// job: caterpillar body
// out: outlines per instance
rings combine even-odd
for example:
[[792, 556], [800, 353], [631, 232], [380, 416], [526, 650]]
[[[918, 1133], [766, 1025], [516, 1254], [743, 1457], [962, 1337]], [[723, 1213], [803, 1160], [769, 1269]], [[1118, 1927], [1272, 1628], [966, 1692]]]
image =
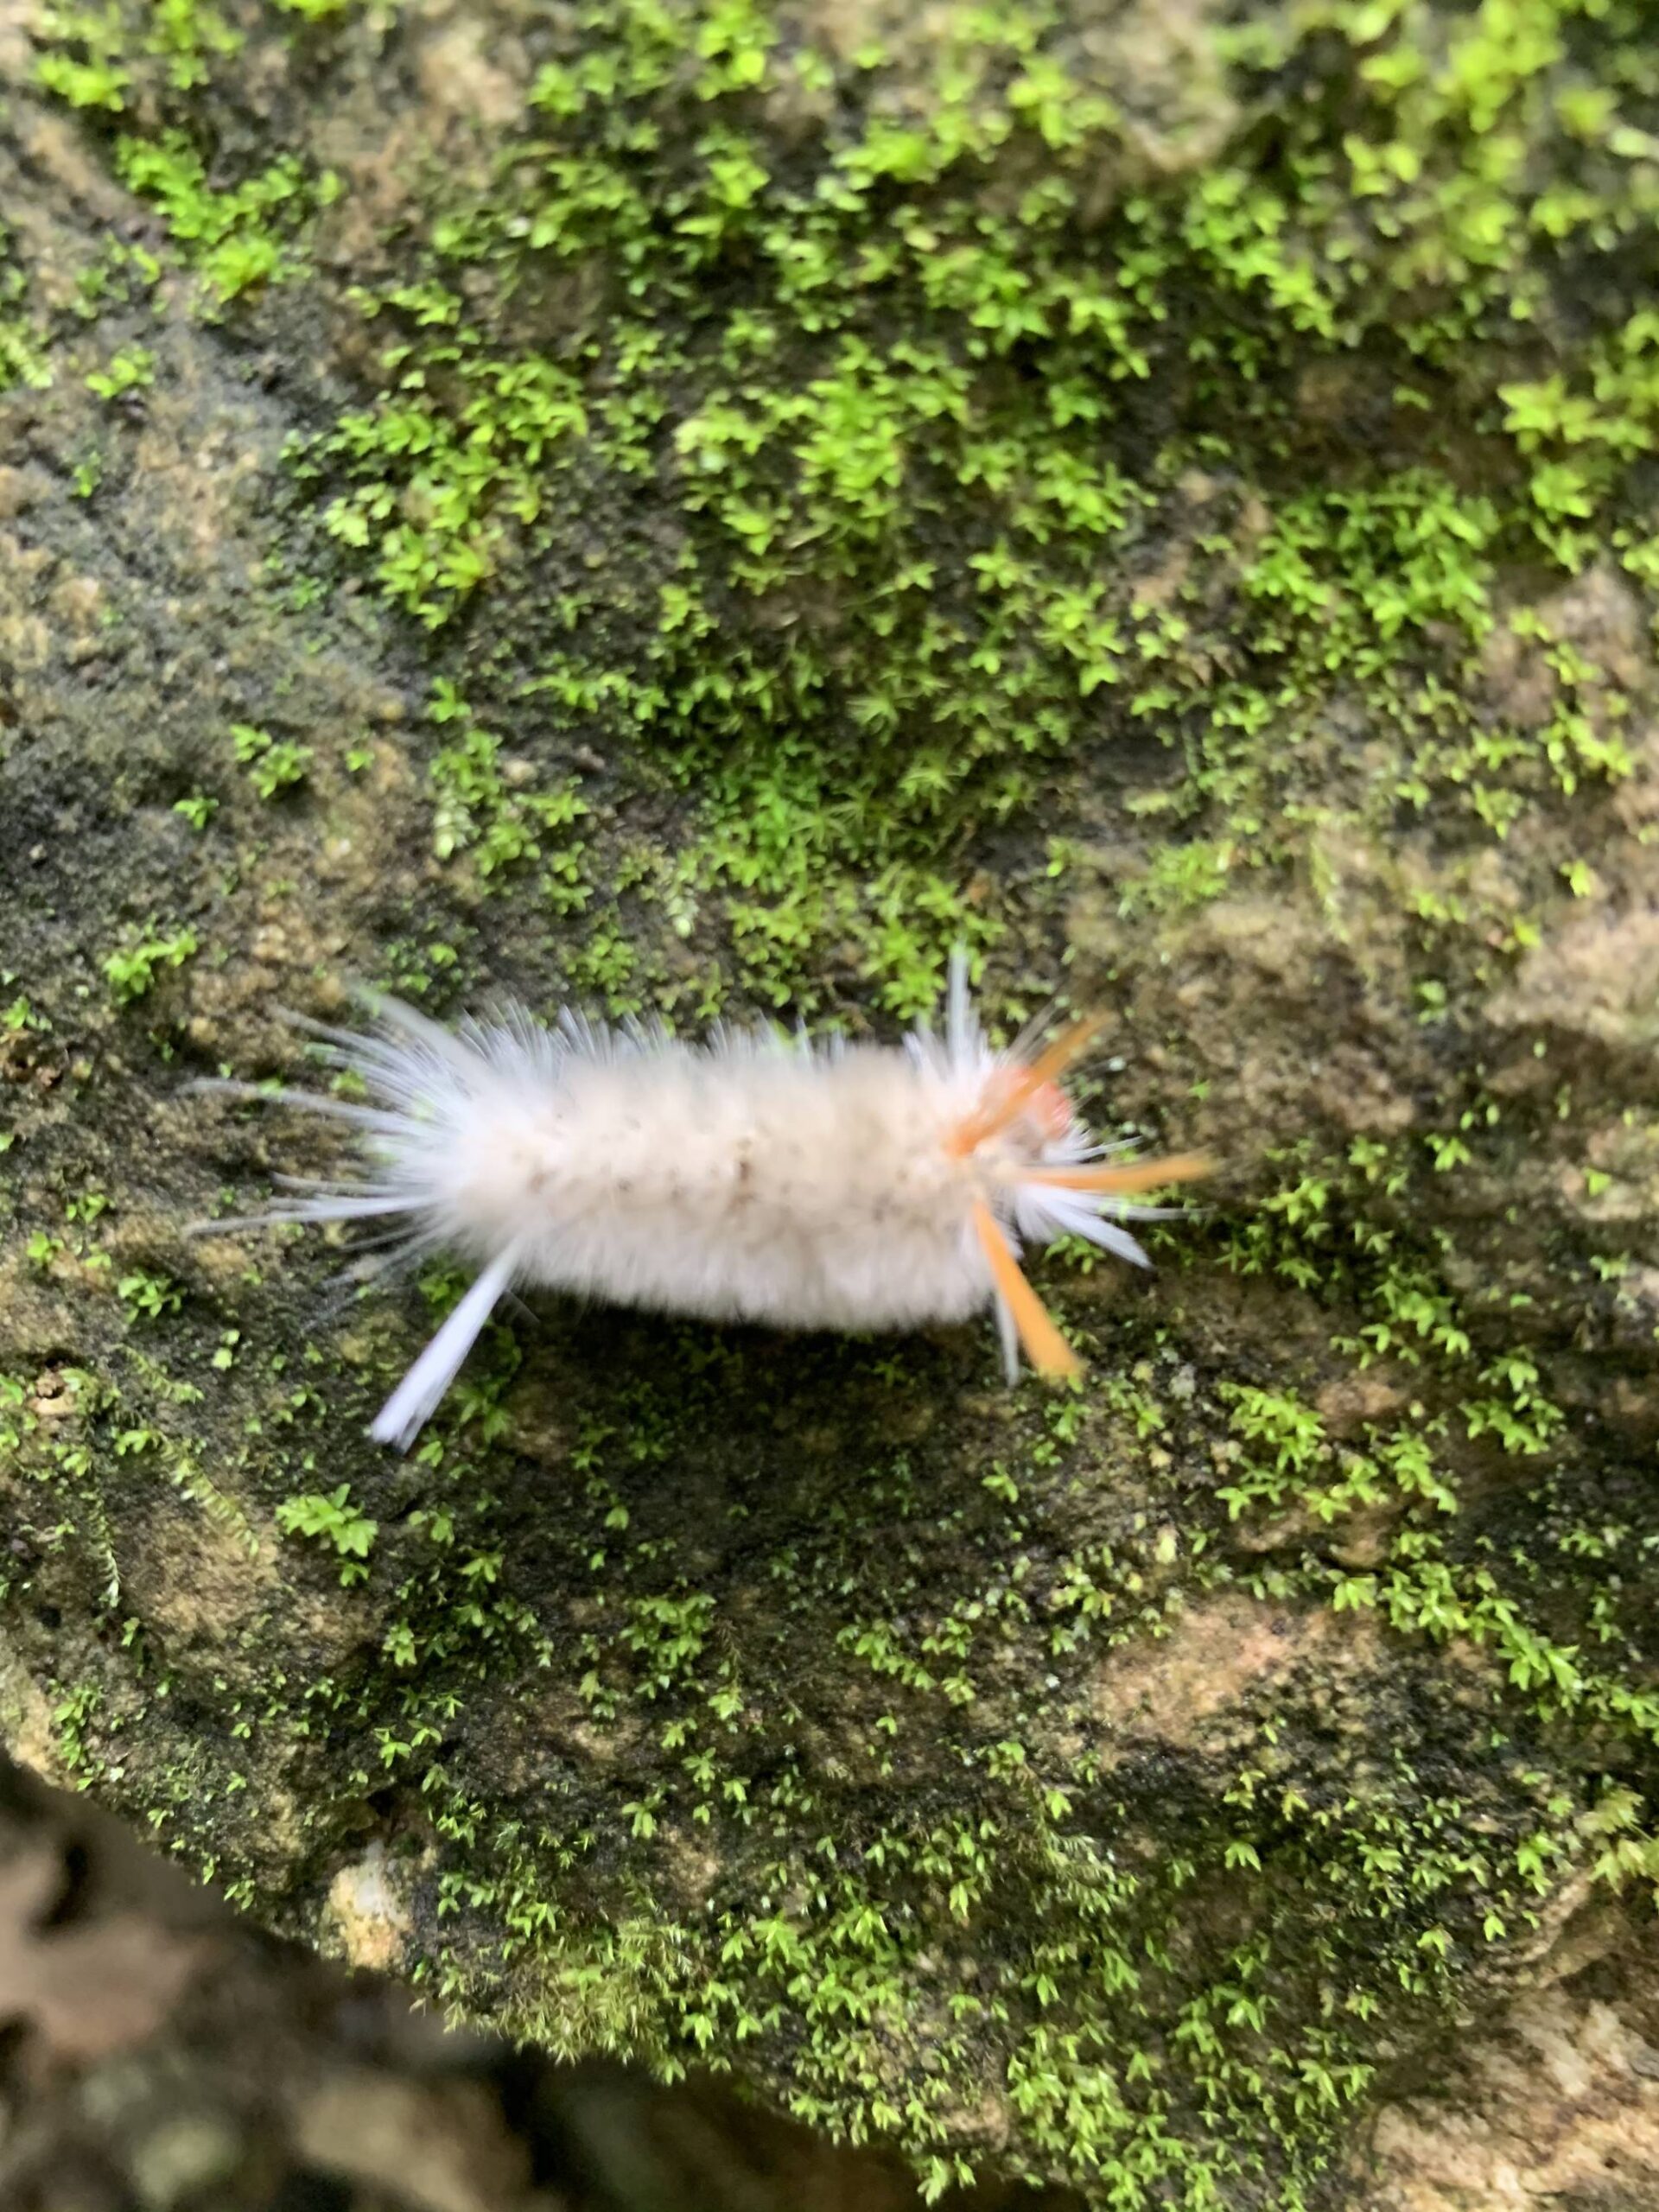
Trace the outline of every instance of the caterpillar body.
[[952, 957], [942, 1034], [925, 1023], [893, 1047], [718, 1027], [700, 1044], [637, 1023], [615, 1030], [568, 1011], [550, 1029], [514, 1007], [449, 1032], [396, 1000], [373, 999], [376, 1026], [364, 1033], [310, 1023], [327, 1062], [360, 1078], [369, 1103], [307, 1091], [220, 1084], [236, 1094], [282, 1100], [348, 1123], [359, 1136], [363, 1172], [350, 1180], [282, 1177], [285, 1196], [262, 1214], [201, 1225], [214, 1231], [281, 1222], [401, 1222], [397, 1257], [450, 1252], [475, 1266], [476, 1278], [380, 1411], [371, 1434], [405, 1451], [436, 1408], [499, 1300], [513, 1286], [545, 1286], [600, 1300], [715, 1320], [863, 1332], [960, 1321], [992, 1305], [1011, 1382], [1023, 1350], [1039, 1371], [1059, 1376], [1081, 1365], [1020, 1270], [1019, 1247], [1076, 1234], [1139, 1266], [1147, 1255], [1120, 1223], [1166, 1210], [1135, 1203], [1135, 1194], [1207, 1172], [1198, 1155], [1137, 1160], [1091, 1141], [1058, 1084], [1101, 1024], [1077, 1021], [1041, 1050], [1029, 1034], [1002, 1052], [988, 1044], [970, 1002], [964, 957]]

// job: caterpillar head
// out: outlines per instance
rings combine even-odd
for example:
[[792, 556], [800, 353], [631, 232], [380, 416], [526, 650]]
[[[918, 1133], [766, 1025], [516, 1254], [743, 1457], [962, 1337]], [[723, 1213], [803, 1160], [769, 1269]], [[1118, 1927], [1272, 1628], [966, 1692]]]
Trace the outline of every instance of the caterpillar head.
[[1070, 1099], [1057, 1082], [1044, 1082], [1027, 1096], [1020, 1087], [1021, 1071], [1016, 1068], [998, 1069], [988, 1081], [982, 1103], [985, 1110], [999, 1117], [1007, 1113], [999, 1134], [1012, 1151], [1040, 1158], [1047, 1147], [1060, 1141], [1074, 1127], [1077, 1118]]
[[974, 1110], [946, 1136], [946, 1150], [968, 1170], [976, 1189], [971, 1205], [972, 1225], [988, 1266], [1000, 1307], [1034, 1369], [1060, 1378], [1081, 1372], [1082, 1363], [1026, 1278], [989, 1198], [996, 1188], [1017, 1196], [1065, 1192], [1105, 1205], [1109, 1200], [1207, 1174], [1211, 1163], [1202, 1154], [1187, 1154], [1109, 1165], [1065, 1156], [1065, 1140], [1077, 1128], [1076, 1114], [1059, 1081], [1104, 1026], [1104, 1014], [1093, 1014], [1076, 1020], [1033, 1060], [1006, 1060], [993, 1068]]

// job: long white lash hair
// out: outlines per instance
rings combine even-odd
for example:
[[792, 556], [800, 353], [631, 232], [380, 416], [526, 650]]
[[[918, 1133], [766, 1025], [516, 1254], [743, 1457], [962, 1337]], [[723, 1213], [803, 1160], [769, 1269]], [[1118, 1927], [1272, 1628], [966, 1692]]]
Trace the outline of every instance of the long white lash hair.
[[1149, 1262], [1122, 1220], [1163, 1217], [1175, 1209], [1133, 1203], [1133, 1195], [1208, 1173], [1202, 1155], [1121, 1160], [1126, 1144], [1096, 1144], [1077, 1121], [1058, 1081], [1103, 1026], [1096, 1016], [1075, 1021], [1040, 1050], [1040, 1020], [1002, 1051], [987, 1040], [970, 1000], [967, 954], [959, 947], [950, 958], [943, 1035], [925, 1021], [894, 1048], [718, 1025], [701, 1044], [677, 1039], [660, 1023], [610, 1027], [567, 1009], [550, 1028], [512, 1004], [448, 1031], [397, 1000], [365, 992], [373, 1026], [359, 1033], [292, 1016], [332, 1067], [361, 1084], [369, 1103], [285, 1087], [213, 1081], [220, 1094], [289, 1104], [344, 1124], [356, 1136], [362, 1173], [355, 1178], [278, 1177], [283, 1196], [262, 1212], [195, 1224], [197, 1234], [286, 1224], [399, 1224], [388, 1243], [394, 1268], [447, 1250], [473, 1262], [477, 1274], [372, 1422], [373, 1439], [406, 1451], [442, 1399], [499, 1300], [516, 1285], [540, 1284], [616, 1303], [715, 1319], [857, 1332], [956, 1321], [993, 1305], [1009, 1382], [1017, 1379], [1021, 1349], [1040, 1373], [1065, 1377], [1082, 1365], [1020, 1270], [1020, 1247], [1075, 1235], [1138, 1267]]

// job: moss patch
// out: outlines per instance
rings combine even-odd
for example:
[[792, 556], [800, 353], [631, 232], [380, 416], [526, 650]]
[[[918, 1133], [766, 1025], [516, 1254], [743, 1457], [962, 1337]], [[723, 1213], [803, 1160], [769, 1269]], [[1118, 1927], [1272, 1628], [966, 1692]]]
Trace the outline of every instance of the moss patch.
[[[1651, 1877], [1656, 1127], [1650, 1111], [1653, 333], [1640, 313], [1659, 174], [1659, 88], [1633, 6], [1320, 6], [1207, 22], [1179, 68], [1154, 18], [1017, 8], [852, 22], [721, 5], [608, 5], [488, 42], [372, 9], [180, 8], [43, 20], [41, 118], [55, 175], [153, 226], [117, 249], [10, 175], [35, 374], [0, 392], [27, 459], [0, 479], [0, 646], [21, 675], [0, 703], [0, 855], [24, 891], [0, 1008], [9, 1249], [3, 1395], [8, 1648], [54, 1713], [59, 1763], [290, 1927], [322, 1926], [343, 1872], [372, 1861], [410, 1970], [438, 1993], [554, 2045], [728, 2067], [825, 2127], [900, 2141], [937, 2192], [983, 2160], [1120, 2205], [1310, 2204], [1389, 2068], [1534, 1966], [1586, 1883]], [[1161, 1234], [1149, 1287], [1062, 1255], [1050, 1284], [1094, 1368], [1083, 1392], [1000, 1397], [979, 1339], [830, 1345], [568, 1313], [496, 1331], [410, 1464], [371, 1452], [359, 1422], [459, 1282], [436, 1269], [410, 1302], [324, 1300], [333, 1257], [298, 1241], [185, 1246], [178, 1224], [327, 1154], [255, 1114], [174, 1103], [182, 1074], [292, 1072], [273, 1000], [331, 1014], [353, 969], [446, 1009], [490, 986], [695, 1020], [753, 1003], [881, 1032], [926, 1005], [957, 936], [1010, 1026], [1057, 988], [1117, 1011], [1103, 1122], [1211, 1142], [1233, 1165], [1204, 1222]]]

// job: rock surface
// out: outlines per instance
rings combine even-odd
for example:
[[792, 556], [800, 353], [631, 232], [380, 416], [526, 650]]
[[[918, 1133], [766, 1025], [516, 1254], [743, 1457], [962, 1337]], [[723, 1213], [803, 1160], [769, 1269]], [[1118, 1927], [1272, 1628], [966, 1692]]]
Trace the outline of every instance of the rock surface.
[[[1367, 2127], [1398, 2191], [1592, 2190], [1595, 2146], [1643, 2169], [1630, 1989], [1646, 1954], [1611, 1952], [1582, 2006], [1540, 1982], [1581, 1923], [1654, 1879], [1658, 1123], [1652, 1109], [1659, 790], [1653, 660], [1659, 91], [1634, 3], [1397, 10], [657, 8], [118, 3], [105, 14], [14, 4], [0, 24], [0, 1723], [17, 1758], [86, 1789], [269, 1922], [555, 2050], [717, 2066], [815, 2126], [898, 2147], [935, 2190], [977, 2172], [1073, 2187], [1100, 2205], [1353, 2203]], [[327, 1242], [184, 1232], [338, 1156], [291, 1122], [190, 1093], [193, 1077], [303, 1072], [282, 1007], [334, 1017], [365, 976], [448, 1016], [497, 990], [696, 1024], [753, 1007], [883, 1036], [925, 1008], [959, 938], [1010, 1029], [1058, 990], [1116, 1017], [1087, 1103], [1103, 1127], [1223, 1156], [1211, 1209], [1155, 1233], [1149, 1281], [1056, 1255], [1043, 1286], [1092, 1365], [1080, 1394], [1002, 1393], [984, 1333], [866, 1345], [702, 1330], [546, 1304], [493, 1330], [421, 1452], [393, 1461], [361, 1430], [461, 1277], [352, 1297]], [[1557, 2086], [1505, 2150], [1518, 2058], [1471, 2063], [1449, 2107], [1421, 2101], [1446, 2050], [1501, 2005]]]

